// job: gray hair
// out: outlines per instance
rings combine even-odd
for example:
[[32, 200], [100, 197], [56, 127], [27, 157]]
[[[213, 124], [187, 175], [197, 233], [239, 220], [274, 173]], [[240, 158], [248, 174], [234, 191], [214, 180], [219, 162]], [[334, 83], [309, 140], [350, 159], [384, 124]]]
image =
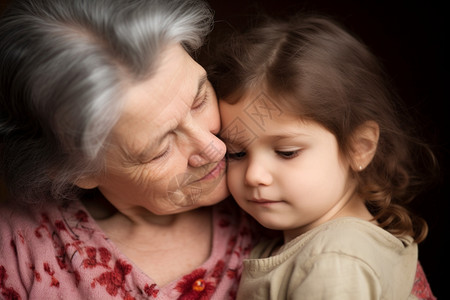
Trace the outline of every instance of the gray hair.
[[0, 166], [2, 175], [15, 199], [24, 203], [41, 202], [45, 199], [70, 199], [79, 191], [74, 184], [81, 177], [87, 174], [99, 174], [104, 168], [104, 150], [111, 130], [120, 116], [122, 89], [127, 82], [139, 81], [152, 75], [156, 68], [161, 51], [170, 44], [179, 43], [191, 54], [201, 46], [213, 23], [213, 14], [206, 2], [194, 0], [26, 0], [14, 2], [4, 13], [0, 21]]

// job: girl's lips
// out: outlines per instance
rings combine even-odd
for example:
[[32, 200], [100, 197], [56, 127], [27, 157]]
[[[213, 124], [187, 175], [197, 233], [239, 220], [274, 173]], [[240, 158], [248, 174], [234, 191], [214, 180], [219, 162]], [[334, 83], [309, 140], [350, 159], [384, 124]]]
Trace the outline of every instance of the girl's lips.
[[278, 203], [280, 203], [284, 201], [279, 201], [263, 199], [252, 199], [248, 201], [256, 204], [264, 205], [268, 205]]

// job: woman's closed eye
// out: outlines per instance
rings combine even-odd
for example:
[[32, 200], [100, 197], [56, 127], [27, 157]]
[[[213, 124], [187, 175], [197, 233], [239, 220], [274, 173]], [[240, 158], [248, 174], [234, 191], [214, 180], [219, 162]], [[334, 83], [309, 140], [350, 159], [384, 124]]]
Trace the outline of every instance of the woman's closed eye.
[[209, 83], [206, 83], [202, 88], [203, 90], [199, 96], [198, 99], [196, 99], [192, 105], [191, 110], [196, 111], [200, 111], [205, 107], [208, 102], [210, 98], [210, 88], [212, 88]]
[[172, 131], [168, 133], [166, 137], [163, 141], [158, 149], [152, 154], [151, 153], [142, 155], [141, 156], [138, 160], [138, 164], [159, 163], [164, 162], [166, 158], [168, 158], [172, 150], [173, 145], [174, 141], [174, 135], [175, 135], [173, 131]]
[[170, 152], [170, 146], [169, 144], [166, 148], [152, 158], [151, 161], [156, 161], [164, 159]]
[[192, 107], [191, 108], [192, 110], [197, 111], [201, 110], [206, 104], [208, 100], [208, 93], [206, 90], [204, 93], [204, 96], [195, 102], [194, 102]]

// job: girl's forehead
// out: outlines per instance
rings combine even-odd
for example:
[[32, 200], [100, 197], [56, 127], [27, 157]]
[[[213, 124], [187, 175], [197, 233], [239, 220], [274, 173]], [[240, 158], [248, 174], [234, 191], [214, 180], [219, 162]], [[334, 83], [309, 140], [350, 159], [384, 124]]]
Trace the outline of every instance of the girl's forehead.
[[236, 103], [232, 104], [221, 101], [221, 107], [222, 129], [220, 135], [226, 142], [231, 143], [237, 142], [241, 145], [246, 144], [250, 144], [255, 140], [268, 136], [277, 137], [308, 135], [311, 129], [311, 125], [319, 125], [312, 122], [304, 121], [298, 116], [292, 113], [292, 110], [285, 109], [277, 103], [276, 99], [272, 98], [267, 93], [261, 92], [258, 94], [248, 94], [244, 97], [241, 97]]
[[247, 119], [262, 130], [265, 130], [271, 121], [281, 121], [285, 118], [294, 119], [301, 121], [301, 116], [288, 107], [286, 100], [275, 97], [271, 95], [264, 90], [258, 90], [256, 91], [248, 92], [230, 102], [231, 104], [226, 101], [227, 99], [221, 99], [220, 103], [222, 114], [226, 119], [230, 119], [224, 114], [228, 111], [235, 111], [230, 115], [240, 116], [238, 117]]

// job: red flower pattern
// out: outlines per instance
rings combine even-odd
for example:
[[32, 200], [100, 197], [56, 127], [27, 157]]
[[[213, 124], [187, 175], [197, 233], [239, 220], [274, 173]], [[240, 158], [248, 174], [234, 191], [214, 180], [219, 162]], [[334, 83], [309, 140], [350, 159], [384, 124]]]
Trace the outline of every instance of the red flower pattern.
[[54, 276], [55, 272], [50, 266], [48, 262], [44, 263], [44, 268], [45, 272], [51, 276], [51, 282], [50, 286], [60, 287], [59, 286], [59, 282]]
[[39, 231], [42, 229], [46, 231], [50, 236], [48, 228], [44, 223], [43, 221], [40, 226], [36, 228], [35, 233], [36, 237], [41, 238], [42, 236], [41, 232]]
[[96, 248], [92, 247], [87, 247], [86, 249], [86, 253], [88, 257], [89, 258], [84, 259], [83, 262], [83, 266], [86, 268], [92, 268], [96, 266], [97, 265], [96, 256]]
[[88, 222], [88, 216], [86, 212], [82, 210], [78, 210], [76, 214], [75, 212], [75, 216], [78, 221], [78, 222], [82, 223], [83, 222]]
[[60, 231], [67, 231], [67, 229], [63, 221], [59, 220], [55, 221], [55, 227]]
[[[108, 240], [85, 211], [77, 207], [73, 209], [70, 204], [57, 210], [52, 208], [45, 213], [37, 213], [38, 223], [31, 227], [31, 236], [27, 234], [30, 227], [19, 227], [15, 230], [15, 234], [10, 240], [10, 257], [22, 257], [29, 269], [30, 275], [34, 276], [33, 284], [36, 285], [37, 290], [48, 291], [50, 296], [56, 290], [63, 292], [70, 284], [78, 289], [85, 289], [86, 285], [104, 294], [127, 299], [157, 298], [164, 294], [154, 282], [146, 282], [147, 278], [134, 272], [131, 264], [119, 256], [115, 249], [110, 248]], [[232, 221], [233, 213], [225, 211], [218, 212], [220, 216], [215, 222], [215, 228], [220, 236], [223, 232], [228, 239], [223, 242], [225, 249], [220, 249], [222, 254], [212, 267], [195, 269], [191, 274], [185, 276], [176, 284], [173, 291], [181, 300], [210, 299], [216, 290], [217, 286], [225, 280], [224, 285], [228, 287], [229, 296], [235, 293], [237, 285], [234, 279], [235, 270], [230, 270], [229, 260], [236, 255], [235, 251], [239, 243], [249, 243], [248, 238], [238, 241], [243, 234], [237, 231]], [[8, 265], [0, 266], [0, 297], [10, 300], [15, 299], [20, 299], [20, 293], [12, 279], [12, 272], [7, 285], [7, 271]], [[26, 256], [28, 252], [35, 244], [54, 257], [43, 255], [46, 259], [39, 260], [42, 256]], [[19, 274], [15, 271], [14, 278], [18, 278]], [[38, 288], [39, 284], [47, 285], [42, 288]]]
[[0, 287], [2, 296], [7, 300], [20, 300], [21, 298], [19, 294], [12, 288], [6, 287], [6, 281], [8, 277], [6, 270], [4, 266], [0, 266]]
[[28, 266], [33, 273], [35, 278], [37, 282], [41, 282], [42, 278], [41, 280], [41, 276], [39, 272], [37, 271], [36, 270], [35, 266], [33, 264], [29, 264]]
[[156, 298], [159, 292], [160, 291], [156, 288], [156, 284], [151, 284], [150, 286], [147, 284], [146, 283], [144, 290], [145, 293], [149, 296]]
[[234, 270], [230, 269], [228, 270], [227, 271], [227, 276], [232, 279], [237, 277], [237, 270]]
[[200, 289], [196, 288], [196, 282], [199, 280], [205, 280], [206, 270], [201, 268], [195, 270], [190, 274], [183, 277], [181, 281], [177, 284], [176, 289], [181, 292], [181, 296], [177, 299], [182, 300], [197, 300], [195, 299], [204, 300], [208, 300], [215, 291], [215, 286], [213, 282], [208, 281], [204, 281], [204, 286]]
[[413, 288], [412, 293], [413, 294], [420, 299], [425, 300], [436, 300], [436, 299], [432, 292], [422, 267], [420, 263], [418, 263], [416, 272], [415, 276], [415, 280]]
[[215, 266], [212, 274], [211, 275], [212, 277], [218, 279], [219, 281], [223, 273], [223, 271], [225, 267], [225, 262], [222, 260], [218, 260], [218, 261]]
[[125, 276], [131, 273], [132, 266], [121, 260], [117, 260], [115, 264], [114, 270], [102, 273], [99, 277], [98, 276], [92, 284], [93, 287], [95, 287], [95, 282], [96, 282], [105, 287], [107, 291], [111, 296], [116, 296], [120, 290], [125, 298], [129, 297], [128, 293], [125, 289]]

